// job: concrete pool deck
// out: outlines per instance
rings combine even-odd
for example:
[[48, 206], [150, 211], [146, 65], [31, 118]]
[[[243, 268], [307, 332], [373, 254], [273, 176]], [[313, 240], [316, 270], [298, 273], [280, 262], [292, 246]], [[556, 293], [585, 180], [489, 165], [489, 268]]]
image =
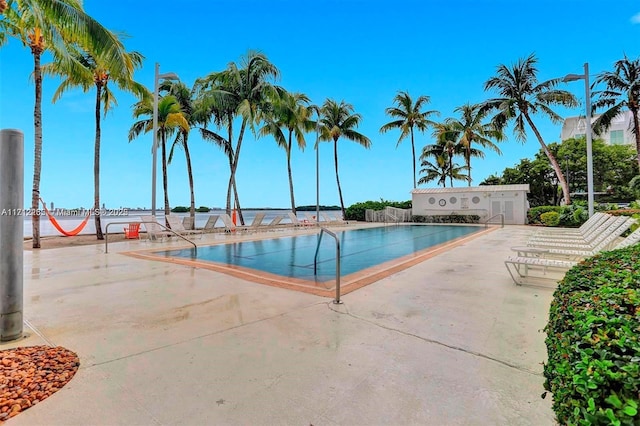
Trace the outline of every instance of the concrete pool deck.
[[[207, 269], [132, 258], [121, 253], [160, 246], [175, 247], [182, 243], [154, 244], [136, 241], [111, 244], [107, 255], [102, 245], [25, 252], [25, 339], [0, 345], [0, 349], [41, 344], [62, 345], [78, 354], [82, 363], [75, 377], [64, 388], [6, 423], [10, 425], [57, 424], [293, 424], [308, 425], [403, 424], [534, 425], [555, 424], [550, 395], [542, 400], [542, 363], [547, 359], [543, 333], [554, 288], [515, 286], [503, 265], [511, 246], [522, 245], [535, 229], [524, 226], [507, 226], [473, 239], [342, 297], [344, 305], [334, 305], [329, 298], [255, 283]], [[207, 235], [197, 244], [256, 236]]]

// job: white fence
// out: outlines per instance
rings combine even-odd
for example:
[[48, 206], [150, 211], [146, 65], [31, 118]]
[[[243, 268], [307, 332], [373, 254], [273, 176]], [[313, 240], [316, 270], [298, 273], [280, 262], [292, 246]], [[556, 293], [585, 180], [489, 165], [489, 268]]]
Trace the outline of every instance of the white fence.
[[365, 212], [365, 220], [368, 222], [380, 222], [389, 223], [410, 222], [412, 215], [412, 209], [403, 209], [391, 207], [387, 207], [383, 210], [377, 210], [367, 209]]

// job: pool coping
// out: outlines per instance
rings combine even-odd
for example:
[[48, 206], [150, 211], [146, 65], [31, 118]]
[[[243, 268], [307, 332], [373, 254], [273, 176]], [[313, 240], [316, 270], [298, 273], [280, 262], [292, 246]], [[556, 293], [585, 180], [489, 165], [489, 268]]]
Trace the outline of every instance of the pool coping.
[[[318, 282], [287, 277], [241, 266], [224, 264], [210, 261], [194, 260], [183, 258], [158, 256], [153, 253], [192, 248], [188, 245], [120, 252], [120, 254], [144, 260], [158, 261], [214, 271], [260, 284], [297, 291], [324, 297], [334, 297], [336, 292], [335, 279]], [[340, 282], [340, 295], [345, 295], [424, 261], [473, 239], [480, 237], [496, 230], [499, 226], [489, 226], [484, 229], [468, 235], [461, 236], [449, 241], [391, 260], [382, 263], [341, 277]], [[270, 235], [263, 235], [257, 238], [230, 241], [226, 240], [202, 245], [197, 247], [223, 245], [240, 242], [246, 242], [293, 236], [296, 234], [277, 237]], [[331, 284], [330, 288], [327, 283]]]

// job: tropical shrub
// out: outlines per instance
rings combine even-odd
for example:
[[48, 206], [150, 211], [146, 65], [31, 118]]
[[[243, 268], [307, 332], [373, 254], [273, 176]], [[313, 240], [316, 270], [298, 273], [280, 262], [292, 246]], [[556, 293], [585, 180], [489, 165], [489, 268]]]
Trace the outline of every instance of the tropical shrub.
[[540, 215], [540, 219], [542, 223], [546, 226], [554, 227], [559, 225], [561, 216], [559, 212], [550, 211]]
[[189, 208], [184, 206], [177, 206], [173, 208], [172, 207], [171, 212], [176, 213], [182, 213], [189, 212]]
[[447, 215], [426, 215], [428, 216], [416, 215], [412, 216], [411, 221], [417, 223], [480, 223], [480, 216], [476, 215], [467, 215], [449, 214]]
[[204, 206], [200, 206], [194, 211], [201, 213], [206, 213], [210, 211], [211, 209], [208, 207]]
[[540, 217], [543, 214], [549, 212], [556, 212], [560, 214], [564, 211], [564, 207], [560, 206], [541, 206], [535, 207], [530, 208], [527, 212], [527, 219], [529, 224], [534, 224], [539, 225], [543, 224], [543, 223]]
[[603, 253], [583, 261], [567, 273], [556, 289], [550, 309], [549, 321], [545, 329], [548, 360], [544, 367], [545, 389], [553, 394], [553, 408], [560, 424], [579, 425], [640, 425], [638, 409], [640, 397], [640, 344], [639, 340], [640, 320], [640, 244], [627, 248]]
[[404, 209], [409, 209], [413, 206], [411, 201], [398, 202], [388, 201], [381, 199], [381, 201], [368, 201], [354, 204], [348, 207], [345, 211], [346, 216], [345, 219], [350, 220], [365, 221], [365, 212], [367, 209], [376, 210], [384, 210], [384, 208], [388, 206]]

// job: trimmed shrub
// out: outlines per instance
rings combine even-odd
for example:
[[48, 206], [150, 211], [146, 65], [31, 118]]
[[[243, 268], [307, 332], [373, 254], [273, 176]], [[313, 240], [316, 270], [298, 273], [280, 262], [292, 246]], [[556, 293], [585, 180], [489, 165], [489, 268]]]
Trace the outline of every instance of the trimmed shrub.
[[544, 367], [545, 389], [553, 393], [553, 408], [560, 424], [579, 425], [640, 425], [638, 409], [640, 397], [640, 343], [638, 338], [640, 329], [640, 244], [627, 248], [603, 253], [588, 259], [571, 269], [557, 287], [550, 309], [549, 321], [545, 329], [548, 360]]
[[527, 213], [528, 224], [535, 224], [539, 225], [543, 224], [540, 218], [541, 214], [549, 212], [556, 212], [561, 215], [564, 210], [563, 206], [540, 206], [538, 207], [534, 207], [529, 209]]
[[448, 215], [427, 215], [429, 216], [416, 215], [412, 216], [411, 221], [417, 223], [471, 223], [475, 224], [480, 222], [480, 216], [476, 215], [466, 215], [450, 214]]
[[542, 213], [540, 216], [540, 220], [544, 225], [552, 227], [558, 226], [560, 222], [560, 217], [561, 217], [560, 213], [553, 211], [548, 211], [550, 212]]

